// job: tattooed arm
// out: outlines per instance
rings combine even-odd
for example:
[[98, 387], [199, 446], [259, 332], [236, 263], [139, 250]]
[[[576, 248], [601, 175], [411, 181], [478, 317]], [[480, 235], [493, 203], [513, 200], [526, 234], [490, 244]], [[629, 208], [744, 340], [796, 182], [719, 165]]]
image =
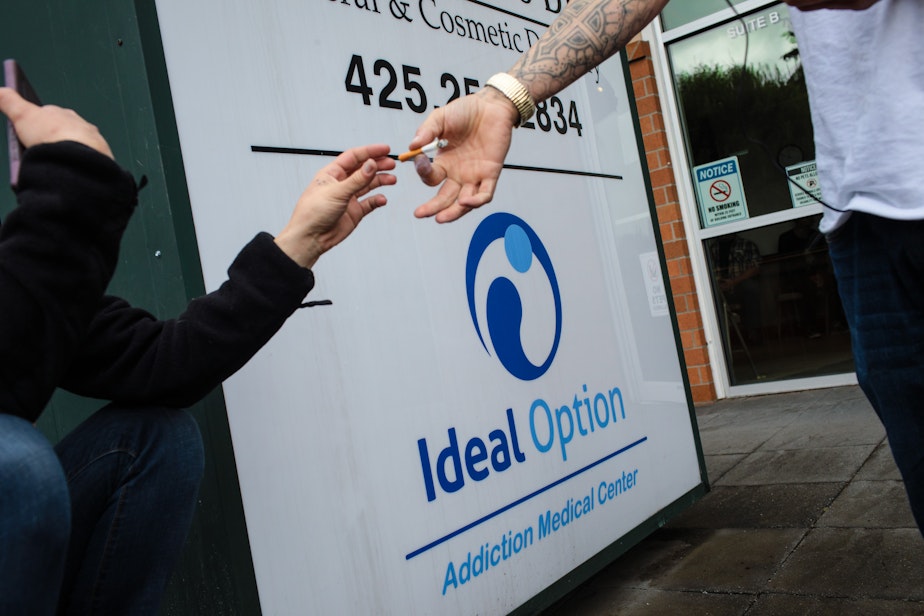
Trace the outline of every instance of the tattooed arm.
[[[415, 210], [416, 217], [436, 216], [436, 222], [451, 222], [473, 209], [491, 201], [511, 141], [512, 131], [520, 122], [520, 113], [510, 99], [493, 87], [488, 86], [476, 93], [460, 98], [432, 112], [419, 128], [409, 147], [414, 149], [439, 137], [449, 139], [449, 146], [439, 151], [432, 162], [424, 155], [419, 155], [414, 161], [418, 175], [428, 186], [439, 186], [438, 194]], [[572, 0], [543, 35], [508, 71], [526, 90], [534, 104], [547, 99], [620, 50], [661, 11], [667, 0]]]
[[562, 90], [590, 70], [618, 52], [661, 11], [667, 0], [572, 0], [544, 34], [514, 65], [508, 72], [524, 84], [535, 102], [544, 100]]

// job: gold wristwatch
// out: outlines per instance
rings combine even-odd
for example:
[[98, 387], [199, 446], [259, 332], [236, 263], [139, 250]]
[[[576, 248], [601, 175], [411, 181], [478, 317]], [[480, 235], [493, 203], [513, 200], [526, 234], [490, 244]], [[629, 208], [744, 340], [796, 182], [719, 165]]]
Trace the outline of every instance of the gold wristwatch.
[[487, 80], [486, 85], [494, 88], [500, 92], [513, 103], [519, 114], [520, 120], [516, 127], [521, 126], [531, 118], [535, 111], [535, 103], [524, 85], [514, 77], [506, 73], [497, 73]]

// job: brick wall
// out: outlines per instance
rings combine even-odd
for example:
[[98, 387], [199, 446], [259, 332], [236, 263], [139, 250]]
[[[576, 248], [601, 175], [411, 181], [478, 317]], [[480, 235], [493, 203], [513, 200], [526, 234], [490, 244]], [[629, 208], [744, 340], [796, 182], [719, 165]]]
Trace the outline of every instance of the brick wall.
[[672, 296], [677, 315], [686, 366], [694, 402], [701, 403], [716, 401], [716, 395], [697, 295], [692, 275], [692, 267], [687, 245], [686, 232], [682, 221], [676, 184], [669, 152], [661, 107], [656, 85], [649, 43], [636, 39], [626, 47], [652, 188], [666, 260]]

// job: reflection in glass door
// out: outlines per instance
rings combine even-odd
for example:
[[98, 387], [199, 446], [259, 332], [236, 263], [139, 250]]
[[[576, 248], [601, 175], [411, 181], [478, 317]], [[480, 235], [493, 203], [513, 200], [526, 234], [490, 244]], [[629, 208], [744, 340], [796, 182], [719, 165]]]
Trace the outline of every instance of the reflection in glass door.
[[814, 168], [813, 134], [801, 62], [785, 4], [773, 4], [738, 19], [719, 23], [668, 44], [667, 49], [697, 201], [703, 253], [710, 273], [715, 310], [731, 386], [853, 372], [849, 341], [824, 239], [817, 232], [820, 207], [812, 196], [819, 194]]
[[839, 300], [825, 241], [817, 232], [818, 215], [736, 233], [718, 236], [704, 240], [711, 275], [723, 349], [727, 360], [730, 385], [740, 385], [769, 380], [797, 379], [853, 372], [849, 336]]

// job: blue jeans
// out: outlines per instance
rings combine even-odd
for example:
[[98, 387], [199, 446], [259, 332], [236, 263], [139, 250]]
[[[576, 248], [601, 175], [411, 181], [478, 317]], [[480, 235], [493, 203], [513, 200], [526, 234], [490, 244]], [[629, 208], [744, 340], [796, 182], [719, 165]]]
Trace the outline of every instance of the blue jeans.
[[829, 250], [851, 336], [858, 381], [885, 427], [892, 453], [903, 478], [913, 514], [920, 530], [924, 533], [924, 221], [897, 221], [854, 212], [846, 223], [828, 236]]
[[195, 421], [186, 411], [156, 408], [128, 409], [109, 406], [94, 414], [54, 447], [27, 420], [0, 413], [0, 613], [7, 615], [80, 614], [156, 614], [165, 587], [184, 543], [193, 515], [204, 464], [202, 439]]

